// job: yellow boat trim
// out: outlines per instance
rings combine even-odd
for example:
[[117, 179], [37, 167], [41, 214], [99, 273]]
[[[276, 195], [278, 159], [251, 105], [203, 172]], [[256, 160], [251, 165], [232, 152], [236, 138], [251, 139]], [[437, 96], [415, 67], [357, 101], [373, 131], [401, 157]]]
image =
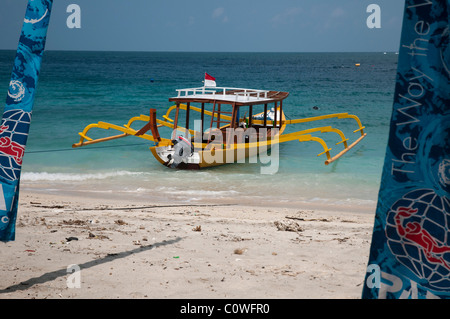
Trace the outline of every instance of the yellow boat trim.
[[[282, 112], [281, 122], [281, 126], [277, 135], [266, 141], [247, 143], [228, 144], [224, 150], [247, 148], [254, 148], [275, 143], [282, 143], [295, 140], [302, 142], [306, 142], [311, 141], [319, 143], [324, 150], [316, 156], [326, 154], [327, 158], [325, 164], [327, 165], [335, 161], [351, 149], [357, 144], [368, 134], [363, 132], [365, 128], [361, 123], [360, 119], [354, 115], [346, 113], [339, 113], [299, 119], [287, 120]], [[136, 121], [150, 122], [150, 116], [146, 115], [141, 115], [130, 118], [126, 125], [121, 126], [103, 122], [94, 123], [87, 126], [82, 132], [78, 133], [81, 137], [79, 143], [73, 144], [73, 147], [80, 147], [86, 145], [117, 139], [132, 135], [135, 136], [138, 131], [130, 127]], [[327, 119], [354, 119], [360, 127], [352, 133], [360, 132], [361, 136], [348, 147], [348, 140], [342, 131], [331, 126], [325, 126], [308, 129], [286, 134], [283, 134], [286, 125], [312, 122]], [[311, 135], [314, 133], [334, 133], [339, 135], [340, 139], [335, 145], [343, 144], [344, 149], [332, 158], [330, 153], [331, 149], [322, 138]], [[123, 133], [121, 134], [97, 139], [93, 139], [86, 134], [93, 128], [98, 128], [106, 130], [112, 129]], [[178, 106], [172, 105], [163, 116], [164, 120], [156, 119], [158, 127], [163, 126], [174, 129], [174, 120], [170, 118], [170, 114]], [[198, 143], [194, 140], [193, 144], [195, 148], [201, 152], [216, 150], [217, 145], [209, 143]], [[157, 146], [165, 146], [172, 145], [172, 140], [163, 137]], [[143, 134], [138, 137], [155, 142], [153, 136], [148, 134]], [[189, 129], [190, 136], [196, 136], [204, 133]], [[201, 108], [190, 106], [188, 109], [201, 113]], [[265, 121], [252, 119], [252, 123], [262, 125]], [[231, 121], [231, 116], [221, 114], [221, 118], [227, 120]], [[213, 116], [212, 112], [204, 109], [204, 115]], [[266, 120], [266, 125], [269, 127], [274, 124], [272, 120]], [[179, 104], [180, 109], [187, 110], [187, 104]], [[231, 125], [226, 123], [221, 129], [227, 128]], [[154, 148], [151, 148], [153, 155], [157, 158]], [[181, 130], [186, 128], [178, 126]], [[217, 113], [213, 115], [217, 117]]]
[[[79, 143], [73, 144], [72, 147], [80, 147], [86, 145], [98, 143], [115, 139], [126, 137], [131, 135], [135, 135], [138, 131], [128, 127], [124, 127], [109, 123], [105, 122], [94, 123], [89, 125], [81, 132], [79, 134], [81, 137]], [[95, 139], [95, 140], [87, 136], [87, 132], [94, 128], [98, 128], [106, 130], [113, 129], [122, 132], [123, 134], [111, 136], [103, 138]], [[151, 141], [155, 141], [152, 135], [144, 134], [138, 137]], [[160, 143], [162, 145], [170, 145], [171, 141], [168, 139], [163, 139]]]

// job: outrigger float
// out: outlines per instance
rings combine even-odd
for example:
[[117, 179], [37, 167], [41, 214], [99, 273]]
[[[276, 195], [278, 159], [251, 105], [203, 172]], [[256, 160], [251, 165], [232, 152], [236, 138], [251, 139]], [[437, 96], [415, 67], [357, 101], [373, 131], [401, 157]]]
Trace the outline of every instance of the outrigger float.
[[[324, 150], [317, 156], [326, 155], [325, 165], [335, 161], [355, 146], [367, 135], [358, 116], [346, 113], [340, 113], [297, 119], [287, 120], [283, 111], [283, 100], [288, 98], [289, 92], [208, 86], [204, 86], [199, 88], [179, 89], [176, 96], [168, 99], [174, 103], [159, 120], [156, 116], [156, 109], [150, 109], [150, 114], [131, 118], [128, 123], [122, 126], [104, 122], [100, 122], [88, 125], [79, 135], [81, 136], [79, 143], [73, 144], [74, 148], [131, 136], [135, 136], [156, 143], [150, 149], [155, 158], [162, 164], [171, 168], [188, 169], [197, 169], [244, 161], [248, 158], [261, 154], [277, 143], [283, 143], [296, 140], [302, 142], [312, 141], [320, 144]], [[320, 126], [285, 134], [287, 125], [319, 121], [328, 119], [354, 119], [359, 127], [352, 133], [359, 133], [359, 137], [351, 144], [342, 131], [331, 126]], [[318, 133], [335, 133], [338, 138], [337, 144], [342, 150], [332, 157], [331, 150], [323, 139], [314, 135]], [[93, 129], [114, 130], [122, 134], [94, 139], [89, 137], [87, 132]], [[161, 137], [158, 128], [163, 126], [173, 129], [170, 139]], [[200, 120], [194, 122], [194, 130], [190, 126], [192, 112], [199, 112]], [[137, 121], [147, 122], [141, 129], [132, 129], [132, 124]], [[180, 111], [185, 111], [185, 122], [181, 123]], [[174, 118], [169, 117], [174, 110]], [[257, 108], [263, 112], [257, 113]]]

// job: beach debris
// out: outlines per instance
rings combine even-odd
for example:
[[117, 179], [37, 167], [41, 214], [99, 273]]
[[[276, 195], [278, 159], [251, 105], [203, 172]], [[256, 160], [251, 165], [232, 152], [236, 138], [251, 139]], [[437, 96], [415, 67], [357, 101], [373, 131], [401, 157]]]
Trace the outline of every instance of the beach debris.
[[306, 221], [305, 218], [297, 216], [285, 216], [286, 219], [289, 219], [302, 221]]
[[341, 243], [345, 242], [351, 238], [349, 237], [344, 237], [342, 238], [333, 238], [333, 240], [337, 240], [340, 244]]
[[285, 216], [286, 219], [289, 219], [303, 221], [310, 222], [314, 221], [325, 222], [329, 222], [332, 221], [326, 218], [312, 218], [306, 219], [302, 217], [298, 216]]
[[107, 236], [103, 235], [96, 235], [91, 232], [89, 232], [88, 237], [88, 239], [110, 239]]
[[117, 221], [116, 219], [115, 224], [122, 225], [127, 225], [129, 224], [124, 221], [120, 219], [118, 220]]
[[353, 220], [341, 220], [342, 223], [359, 223], [357, 221]]
[[37, 202], [30, 202], [31, 206], [36, 207], [50, 209], [61, 209], [66, 208], [66, 205], [42, 205], [41, 203]]
[[274, 223], [278, 230], [281, 231], [298, 232], [302, 232], [303, 230], [300, 225], [296, 222], [291, 220], [287, 220], [285, 221], [275, 221]]
[[237, 242], [246, 241], [250, 241], [255, 239], [250, 237], [244, 238], [239, 236], [227, 234], [221, 234], [213, 237], [219, 241], [223, 240]]
[[141, 242], [138, 240], [134, 240], [133, 243], [135, 245], [141, 245]]
[[201, 232], [201, 225], [199, 225], [195, 227], [191, 230], [198, 232]]
[[239, 248], [234, 250], [234, 254], [241, 255], [248, 249], [243, 249]]
[[66, 238], [67, 243], [68, 242], [73, 241], [78, 241], [78, 238], [76, 237], [70, 237]]
[[70, 219], [68, 220], [64, 220], [63, 219], [62, 224], [67, 225], [74, 225], [81, 226], [86, 225], [86, 221], [82, 220], [74, 220]]

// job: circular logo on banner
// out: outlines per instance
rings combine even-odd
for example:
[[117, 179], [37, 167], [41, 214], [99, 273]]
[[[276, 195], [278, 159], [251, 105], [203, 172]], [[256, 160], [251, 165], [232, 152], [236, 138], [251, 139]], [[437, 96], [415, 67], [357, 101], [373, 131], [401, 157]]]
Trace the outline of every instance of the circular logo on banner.
[[20, 102], [23, 98], [25, 95], [25, 89], [23, 85], [20, 81], [16, 80], [12, 80], [10, 83], [8, 94], [8, 96], [14, 100], [14, 102]]
[[446, 197], [440, 197], [432, 189], [419, 189], [406, 194], [393, 205], [387, 215], [386, 228], [387, 243], [391, 252], [401, 264], [405, 266], [419, 278], [422, 286], [434, 290], [448, 290], [450, 286], [450, 235], [449, 231], [450, 217], [450, 200]]
[[442, 187], [446, 188], [450, 187], [450, 160], [446, 159], [445, 159], [440, 163], [439, 168], [439, 182], [441, 183]]

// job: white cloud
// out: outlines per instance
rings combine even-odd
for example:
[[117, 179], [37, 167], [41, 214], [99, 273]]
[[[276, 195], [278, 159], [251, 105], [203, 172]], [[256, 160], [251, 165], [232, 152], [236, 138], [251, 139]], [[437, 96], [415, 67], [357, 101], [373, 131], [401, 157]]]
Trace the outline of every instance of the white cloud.
[[226, 22], [228, 22], [228, 17], [225, 13], [225, 9], [223, 7], [219, 7], [215, 9], [212, 14], [212, 18], [215, 19], [220, 20], [225, 23]]
[[339, 8], [337, 8], [331, 13], [331, 17], [336, 18], [338, 18], [345, 15], [345, 11], [341, 8], [337, 7]]
[[225, 11], [223, 7], [218, 7], [220, 8], [216, 8], [213, 12], [212, 17], [214, 18], [218, 18], [223, 15]]
[[303, 10], [301, 8], [295, 7], [293, 8], [289, 8], [287, 9], [283, 12], [276, 15], [272, 17], [271, 22], [275, 24], [283, 24], [293, 22], [293, 21], [297, 15], [298, 16]]

